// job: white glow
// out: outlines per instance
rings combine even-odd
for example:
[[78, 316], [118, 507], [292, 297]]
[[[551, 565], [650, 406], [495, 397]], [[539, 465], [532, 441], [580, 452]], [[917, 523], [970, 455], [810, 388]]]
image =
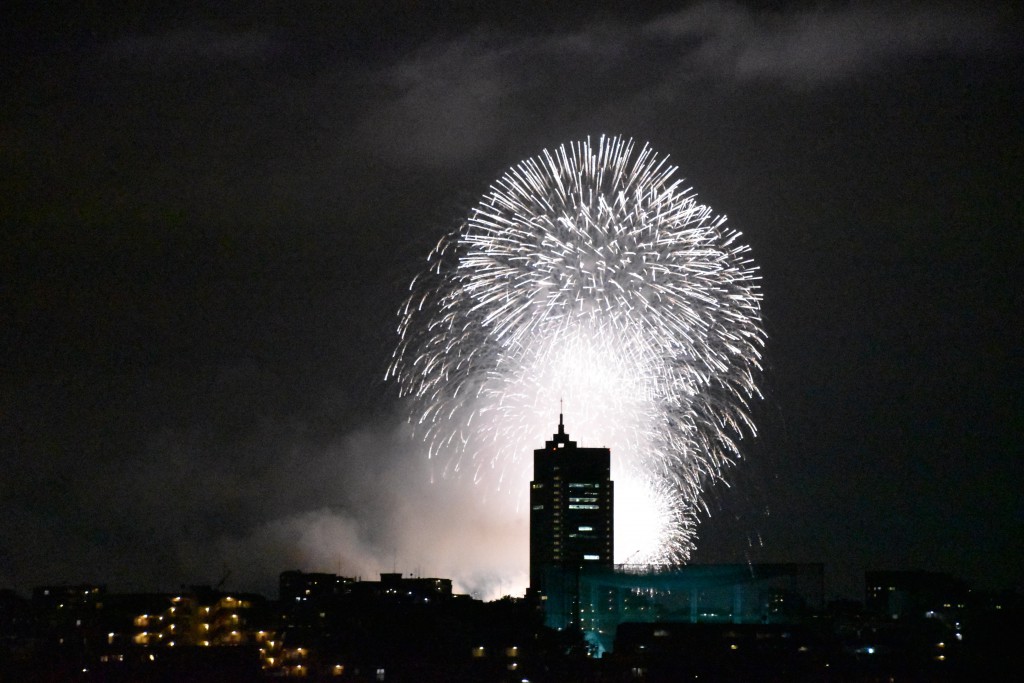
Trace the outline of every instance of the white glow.
[[738, 458], [737, 438], [755, 431], [747, 413], [747, 402], [758, 395], [754, 380], [764, 343], [757, 272], [737, 231], [730, 230], [674, 176], [676, 169], [645, 146], [635, 154], [632, 140], [602, 137], [596, 146], [588, 140], [563, 146], [517, 165], [495, 182], [461, 227], [443, 239], [428, 258], [428, 270], [414, 281], [399, 323], [400, 342], [388, 373], [412, 401], [412, 423], [445, 474], [468, 478], [488, 491], [509, 494], [524, 508], [533, 452], [555, 431], [558, 401], [564, 401], [567, 432], [582, 446], [611, 448], [615, 486], [616, 561], [640, 562], [685, 562], [692, 549], [703, 490]]

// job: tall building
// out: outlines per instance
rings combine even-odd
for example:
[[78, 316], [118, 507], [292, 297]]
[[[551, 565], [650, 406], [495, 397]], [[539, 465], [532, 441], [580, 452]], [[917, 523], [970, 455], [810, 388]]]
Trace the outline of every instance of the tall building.
[[[543, 449], [534, 450], [534, 477], [531, 483], [530, 552], [530, 587], [548, 600], [547, 608], [549, 619], [554, 611], [564, 611], [574, 624], [578, 619], [578, 577], [581, 572], [593, 568], [611, 568], [613, 559], [613, 483], [610, 476], [610, 450], [606, 448], [582, 448], [566, 434], [561, 413], [557, 431]], [[553, 605], [550, 599], [557, 595], [568, 597]]]

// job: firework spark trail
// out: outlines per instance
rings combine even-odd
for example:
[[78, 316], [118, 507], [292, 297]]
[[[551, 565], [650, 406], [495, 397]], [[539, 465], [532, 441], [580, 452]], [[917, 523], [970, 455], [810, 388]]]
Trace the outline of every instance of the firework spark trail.
[[495, 182], [459, 228], [443, 238], [430, 254], [427, 271], [413, 281], [410, 296], [400, 312], [399, 341], [387, 374], [411, 401], [414, 424], [447, 473], [470, 469], [475, 483], [521, 491], [529, 477], [527, 456], [550, 433], [555, 400], [565, 399], [575, 434], [610, 445], [616, 471], [616, 529], [629, 543], [616, 542], [618, 561], [657, 562], [685, 561], [693, 547], [698, 512], [707, 510], [704, 493], [740, 456], [737, 440], [756, 431], [749, 415], [749, 401], [759, 395], [755, 382], [764, 342], [757, 271], [740, 236], [675, 177], [677, 169], [645, 145], [637, 152], [631, 139], [601, 137], [596, 147], [587, 139], [519, 163]]

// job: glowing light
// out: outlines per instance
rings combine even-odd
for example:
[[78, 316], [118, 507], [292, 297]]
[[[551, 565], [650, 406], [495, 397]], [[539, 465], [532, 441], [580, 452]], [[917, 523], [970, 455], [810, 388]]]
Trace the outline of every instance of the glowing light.
[[675, 177], [676, 169], [646, 146], [637, 151], [630, 139], [602, 137], [596, 146], [586, 139], [517, 164], [495, 182], [458, 229], [443, 238], [429, 256], [427, 270], [415, 279], [400, 314], [399, 341], [387, 373], [411, 403], [411, 421], [445, 474], [466, 473], [479, 485], [524, 496], [529, 478], [528, 456], [551, 434], [557, 400], [564, 398], [570, 435], [612, 449], [618, 562], [677, 562], [689, 559], [706, 490], [740, 457], [738, 439], [755, 432], [748, 403], [759, 395], [755, 382], [765, 338], [761, 323], [759, 277], [740, 236]]

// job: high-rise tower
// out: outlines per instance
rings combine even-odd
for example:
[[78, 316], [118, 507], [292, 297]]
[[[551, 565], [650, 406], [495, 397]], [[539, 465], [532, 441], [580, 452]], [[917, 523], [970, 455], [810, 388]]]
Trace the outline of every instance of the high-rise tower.
[[582, 448], [566, 434], [561, 413], [557, 431], [543, 449], [534, 450], [534, 477], [531, 483], [530, 550], [530, 587], [545, 596], [564, 588], [549, 585], [553, 576], [570, 577], [590, 567], [611, 567], [613, 559], [613, 483], [610, 477], [610, 450], [606, 448]]

